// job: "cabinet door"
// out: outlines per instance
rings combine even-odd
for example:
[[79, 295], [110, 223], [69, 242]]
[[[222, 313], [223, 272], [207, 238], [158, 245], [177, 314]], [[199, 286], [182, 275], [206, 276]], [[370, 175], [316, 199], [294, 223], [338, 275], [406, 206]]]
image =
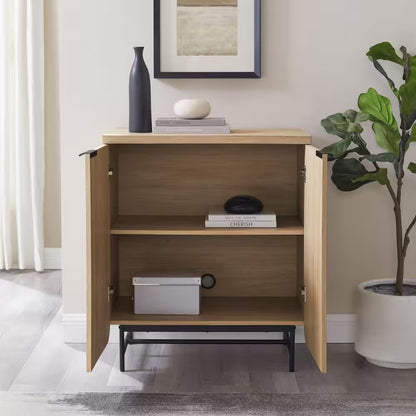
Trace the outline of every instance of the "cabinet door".
[[87, 371], [92, 371], [96, 363], [108, 342], [110, 325], [110, 304], [108, 298], [108, 290], [110, 283], [110, 223], [109, 178], [108, 172], [109, 168], [109, 148], [105, 146], [96, 151], [88, 153], [86, 157], [86, 202], [87, 224]]
[[327, 372], [326, 312], [326, 270], [327, 208], [327, 155], [320, 155], [313, 146], [305, 146], [305, 161], [306, 175], [304, 201], [304, 283], [306, 292], [304, 308], [304, 322], [306, 343], [317, 365], [322, 372]]

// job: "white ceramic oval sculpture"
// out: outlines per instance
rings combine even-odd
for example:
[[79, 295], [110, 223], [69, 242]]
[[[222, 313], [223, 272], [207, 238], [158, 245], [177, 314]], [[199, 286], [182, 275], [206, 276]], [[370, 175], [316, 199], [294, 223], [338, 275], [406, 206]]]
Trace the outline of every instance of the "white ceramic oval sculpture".
[[202, 119], [206, 117], [210, 114], [211, 109], [210, 105], [208, 101], [204, 99], [184, 99], [175, 103], [174, 108], [174, 112], [176, 116], [181, 118], [188, 119]]

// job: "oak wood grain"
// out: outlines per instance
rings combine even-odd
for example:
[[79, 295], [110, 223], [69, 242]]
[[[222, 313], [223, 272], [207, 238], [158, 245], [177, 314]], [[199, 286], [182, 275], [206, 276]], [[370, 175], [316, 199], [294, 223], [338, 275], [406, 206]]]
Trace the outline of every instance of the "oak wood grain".
[[213, 289], [201, 291], [203, 297], [213, 296], [228, 297], [277, 297], [296, 296], [297, 292], [296, 274], [297, 252], [297, 236], [119, 236], [119, 283], [121, 296], [133, 296], [132, 277], [151, 275], [167, 276], [182, 275], [200, 276], [205, 273], [211, 273], [216, 277], [217, 283]]
[[304, 283], [306, 287], [306, 301], [304, 305], [305, 323], [305, 339], [309, 349], [317, 365], [322, 372], [327, 372], [326, 311], [326, 260], [327, 252], [326, 248], [327, 228], [327, 155], [323, 155], [322, 159], [315, 154], [317, 149], [312, 146], [306, 146], [305, 155], [306, 174], [305, 193], [305, 216], [304, 225], [305, 229], [304, 240]]
[[257, 129], [255, 130], [232, 130], [231, 134], [217, 135], [174, 134], [133, 133], [128, 132], [123, 130], [111, 133], [103, 134], [103, 144], [280, 144], [303, 145], [311, 143], [311, 136], [301, 129]]
[[189, 145], [121, 145], [119, 149], [119, 215], [206, 215], [209, 208], [222, 206], [227, 199], [236, 195], [252, 195], [258, 197], [268, 209], [275, 210], [278, 215], [297, 215], [297, 146], [249, 145], [245, 146], [203, 145], [199, 146]]
[[218, 325], [303, 325], [303, 315], [300, 306], [295, 298], [240, 298], [214, 297], [202, 299], [200, 315], [189, 316], [171, 315], [135, 315], [133, 312], [133, 304], [130, 297], [121, 297], [115, 305], [111, 318], [111, 324], [128, 325], [128, 324], [147, 325], [207, 325], [211, 324]]
[[205, 217], [201, 216], [135, 216], [127, 215], [125, 216], [119, 216], [115, 222], [111, 227], [111, 234], [116, 235], [217, 235], [249, 235], [303, 235], [303, 227], [296, 216], [280, 216], [278, 219], [278, 228], [204, 228]]
[[107, 299], [107, 291], [110, 283], [110, 187], [108, 171], [109, 165], [109, 148], [105, 146], [98, 150], [95, 156], [86, 155], [86, 182], [87, 246], [87, 371], [91, 371], [96, 363], [108, 342], [109, 332], [110, 304]]

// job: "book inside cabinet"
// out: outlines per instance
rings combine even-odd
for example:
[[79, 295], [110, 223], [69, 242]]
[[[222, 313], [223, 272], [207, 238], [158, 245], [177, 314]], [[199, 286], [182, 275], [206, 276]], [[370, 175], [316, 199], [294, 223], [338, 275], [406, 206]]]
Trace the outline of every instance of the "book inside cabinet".
[[[304, 325], [307, 344], [320, 370], [326, 372], [326, 212], [327, 160], [310, 145], [310, 137], [300, 130], [255, 130], [220, 136], [183, 136], [122, 133], [104, 136], [104, 146], [86, 155], [87, 230], [87, 370], [91, 371], [108, 341], [110, 325]], [[197, 274], [212, 273], [218, 282], [212, 290], [201, 290], [201, 314], [196, 316], [158, 315], [134, 315], [132, 298], [133, 292], [132, 277], [151, 272], [164, 273], [180, 272]], [[204, 227], [204, 219], [210, 207], [222, 205], [227, 198], [239, 194], [255, 195], [278, 213], [278, 228], [217, 229]]]

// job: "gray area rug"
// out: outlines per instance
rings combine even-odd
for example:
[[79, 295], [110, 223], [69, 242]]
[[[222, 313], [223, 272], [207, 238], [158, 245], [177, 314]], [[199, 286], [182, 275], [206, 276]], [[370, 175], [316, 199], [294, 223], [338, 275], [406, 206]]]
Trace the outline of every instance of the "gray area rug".
[[71, 394], [0, 394], [0, 414], [17, 416], [24, 415], [81, 415], [121, 415], [159, 416], [210, 415], [214, 416], [221, 415], [249, 415], [326, 416], [363, 415], [381, 415], [385, 416], [396, 415], [416, 416], [416, 399], [409, 396], [393, 395], [388, 397], [378, 394], [224, 394], [162, 394], [130, 393], [93, 393]]

